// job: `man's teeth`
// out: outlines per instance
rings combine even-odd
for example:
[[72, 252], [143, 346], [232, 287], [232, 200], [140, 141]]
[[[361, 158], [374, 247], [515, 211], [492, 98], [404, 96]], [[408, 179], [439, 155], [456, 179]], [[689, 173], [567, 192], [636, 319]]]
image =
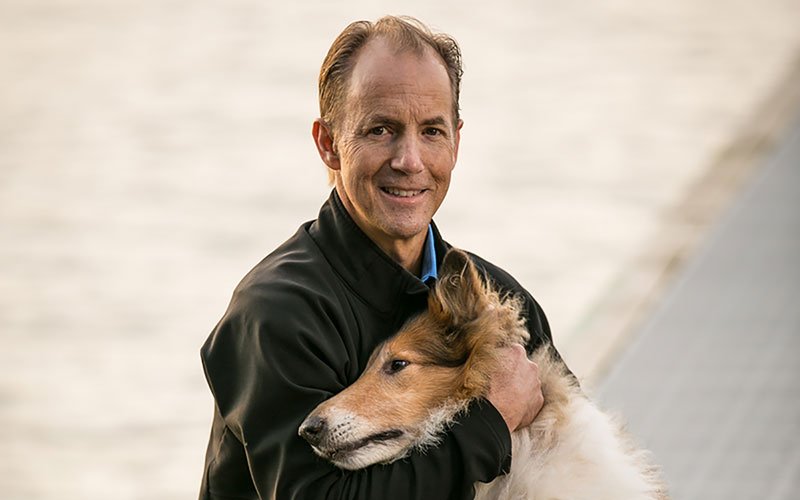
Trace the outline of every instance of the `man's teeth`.
[[384, 191], [395, 196], [402, 197], [409, 197], [414, 196], [420, 194], [423, 190], [402, 190], [390, 188], [383, 188]]

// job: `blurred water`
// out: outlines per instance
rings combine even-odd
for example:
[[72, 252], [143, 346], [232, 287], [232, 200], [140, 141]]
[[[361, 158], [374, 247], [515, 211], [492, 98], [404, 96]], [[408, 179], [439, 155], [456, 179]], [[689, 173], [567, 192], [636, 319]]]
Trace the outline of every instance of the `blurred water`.
[[[173, 499], [192, 497], [198, 488], [212, 407], [198, 358], [198, 348], [223, 311], [237, 279], [303, 221], [314, 217], [328, 190], [325, 173], [310, 139], [310, 123], [316, 116], [315, 75], [331, 41], [349, 21], [397, 12], [396, 3], [359, 1], [320, 3], [160, 0], [8, 0], [0, 4], [0, 364], [0, 496], [5, 499]], [[465, 54], [462, 147], [450, 194], [437, 219], [446, 238], [507, 268], [540, 299], [550, 317], [558, 343], [580, 334], [580, 321], [659, 228], [660, 215], [675, 202], [773, 85], [800, 45], [799, 0], [637, 2], [632, 0], [574, 1], [419, 2], [404, 2], [404, 11], [456, 36]]]

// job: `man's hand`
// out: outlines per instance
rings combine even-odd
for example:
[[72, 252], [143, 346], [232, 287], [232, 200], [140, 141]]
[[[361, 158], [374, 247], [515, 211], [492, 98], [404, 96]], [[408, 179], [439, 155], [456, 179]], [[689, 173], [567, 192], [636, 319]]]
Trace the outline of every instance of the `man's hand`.
[[523, 346], [517, 344], [504, 349], [503, 362], [492, 378], [487, 398], [501, 414], [511, 432], [531, 424], [543, 405], [544, 400], [542, 392], [538, 366], [528, 359]]

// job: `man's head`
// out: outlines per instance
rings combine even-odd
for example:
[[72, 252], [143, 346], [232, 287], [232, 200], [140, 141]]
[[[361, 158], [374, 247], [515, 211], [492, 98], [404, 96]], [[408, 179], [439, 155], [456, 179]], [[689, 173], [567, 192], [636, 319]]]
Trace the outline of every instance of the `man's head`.
[[421, 248], [429, 222], [445, 197], [457, 156], [461, 123], [458, 117], [457, 95], [461, 71], [459, 50], [452, 39], [442, 35], [432, 35], [418, 23], [397, 18], [384, 18], [374, 24], [364, 22], [351, 24], [333, 45], [323, 66], [320, 81], [321, 118], [314, 123], [313, 135], [321, 157], [332, 173], [334, 183], [345, 207], [362, 230], [386, 252], [407, 267], [409, 258], [402, 249]]
[[462, 71], [461, 53], [457, 42], [451, 37], [443, 33], [432, 33], [429, 28], [417, 20], [409, 17], [386, 16], [373, 23], [369, 21], [356, 21], [347, 26], [332, 44], [322, 65], [318, 81], [319, 91], [320, 117], [329, 126], [335, 129], [338, 117], [345, 103], [349, 78], [358, 55], [359, 50], [372, 40], [379, 37], [389, 40], [392, 46], [400, 50], [408, 50], [422, 56], [425, 49], [431, 49], [438, 55], [445, 67], [450, 81], [452, 100], [453, 121], [457, 123], [459, 119], [459, 100]]

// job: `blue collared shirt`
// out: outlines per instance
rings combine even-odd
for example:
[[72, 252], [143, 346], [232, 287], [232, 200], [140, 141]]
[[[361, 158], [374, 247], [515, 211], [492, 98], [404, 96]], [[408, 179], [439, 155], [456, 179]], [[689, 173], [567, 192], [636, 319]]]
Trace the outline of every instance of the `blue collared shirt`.
[[424, 244], [421, 269], [421, 281], [427, 284], [432, 281], [434, 281], [438, 278], [437, 269], [437, 258], [435, 249], [432, 225], [429, 224], [427, 237]]

